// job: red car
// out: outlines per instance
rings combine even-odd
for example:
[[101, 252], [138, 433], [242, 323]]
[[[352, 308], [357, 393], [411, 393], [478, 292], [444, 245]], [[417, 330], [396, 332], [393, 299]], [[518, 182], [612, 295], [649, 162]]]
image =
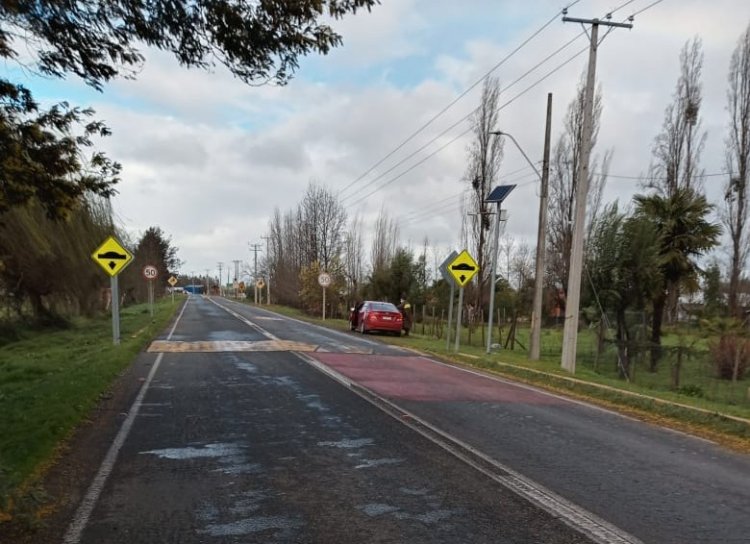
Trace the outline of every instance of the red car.
[[402, 328], [402, 315], [393, 303], [373, 301], [366, 301], [351, 311], [349, 322], [351, 330], [357, 330], [363, 334], [376, 331], [391, 333], [395, 335], [400, 336]]

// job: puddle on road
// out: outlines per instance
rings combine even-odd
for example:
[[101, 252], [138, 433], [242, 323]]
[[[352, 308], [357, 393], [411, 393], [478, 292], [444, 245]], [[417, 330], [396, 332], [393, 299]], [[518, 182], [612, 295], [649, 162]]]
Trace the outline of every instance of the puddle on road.
[[281, 531], [287, 535], [293, 531], [303, 526], [303, 522], [298, 519], [280, 516], [258, 516], [224, 524], [216, 524], [208, 525], [202, 532], [214, 537], [247, 535], [269, 530]]
[[399, 464], [403, 462], [405, 459], [389, 458], [384, 458], [380, 459], [363, 459], [361, 464], [356, 465], [354, 468], [357, 469], [370, 468], [380, 466]]
[[241, 463], [239, 464], [232, 464], [231, 465], [223, 468], [215, 469], [214, 472], [220, 472], [224, 474], [232, 475], [243, 474], [256, 474], [263, 473], [264, 471], [261, 465], [257, 463]]
[[455, 515], [463, 514], [464, 510], [435, 510], [433, 511], [415, 515], [403, 512], [398, 512], [393, 515], [398, 519], [405, 520], [414, 520], [419, 521], [425, 524], [430, 525], [441, 522]]
[[212, 331], [208, 332], [208, 336], [207, 340], [214, 341], [218, 341], [247, 340], [256, 335], [248, 334], [248, 332], [243, 332], [228, 330], [224, 330], [222, 331]]
[[250, 373], [255, 374], [259, 371], [258, 370], [257, 366], [251, 363], [243, 362], [236, 362], [238, 363], [234, 363], [236, 367], [240, 369]]
[[426, 488], [418, 489], [407, 488], [403, 487], [405, 488], [400, 488], [399, 491], [404, 494], [414, 496], [424, 496], [430, 491]]
[[364, 438], [360, 439], [343, 439], [339, 441], [326, 441], [317, 443], [318, 446], [333, 447], [345, 449], [353, 449], [374, 445], [374, 440], [370, 438]]
[[376, 517], [385, 514], [395, 512], [399, 510], [399, 508], [394, 506], [378, 503], [372, 503], [356, 507], [367, 515], [371, 517]]
[[155, 455], [164, 459], [179, 460], [201, 458], [212, 458], [229, 457], [233, 458], [242, 457], [243, 452], [243, 448], [236, 444], [216, 443], [218, 444], [208, 444], [202, 447], [198, 447], [168, 448], [138, 452], [141, 454], [148, 454]]

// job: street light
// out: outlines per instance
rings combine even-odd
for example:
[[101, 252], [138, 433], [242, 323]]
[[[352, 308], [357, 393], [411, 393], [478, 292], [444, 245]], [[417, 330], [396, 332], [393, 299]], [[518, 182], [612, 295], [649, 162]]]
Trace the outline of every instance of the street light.
[[[486, 351], [489, 355], [491, 351], [495, 292], [497, 257], [499, 238], [499, 228], [501, 219], [505, 220], [505, 217], [501, 217], [503, 211], [501, 208], [502, 203], [505, 199], [517, 185], [502, 185], [494, 188], [485, 200], [488, 203], [494, 202], [498, 205], [494, 220], [494, 235], [491, 270], [490, 285], [490, 304], [488, 320], [488, 330]], [[505, 134], [498, 131], [489, 133], [497, 136]]]
[[[501, 131], [489, 132], [498, 136], [506, 136], [511, 140], [540, 179], [542, 185], [539, 215], [539, 220], [536, 255], [534, 298], [532, 312], [529, 356], [530, 360], [538, 360], [540, 356], [541, 330], [541, 320], [543, 289], [544, 261], [546, 220], [547, 192], [546, 174], [548, 173], [548, 163], [549, 127], [551, 107], [551, 93], [548, 98], [547, 129], [545, 139], [545, 159], [543, 168], [545, 176], [541, 174], [512, 135]], [[487, 351], [489, 354], [489, 342]]]

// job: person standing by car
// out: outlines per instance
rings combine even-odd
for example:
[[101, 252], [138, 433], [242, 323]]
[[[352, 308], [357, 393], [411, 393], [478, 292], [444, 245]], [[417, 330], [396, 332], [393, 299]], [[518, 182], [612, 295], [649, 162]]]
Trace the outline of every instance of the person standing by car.
[[351, 310], [349, 321], [350, 321], [350, 330], [354, 331], [358, 325], [359, 314], [365, 302], [362, 301], [358, 301], [355, 305]]
[[412, 308], [410, 303], [406, 299], [404, 293], [400, 300], [400, 305], [399, 303], [398, 308], [402, 315], [402, 327], [405, 336], [408, 336], [412, 325]]

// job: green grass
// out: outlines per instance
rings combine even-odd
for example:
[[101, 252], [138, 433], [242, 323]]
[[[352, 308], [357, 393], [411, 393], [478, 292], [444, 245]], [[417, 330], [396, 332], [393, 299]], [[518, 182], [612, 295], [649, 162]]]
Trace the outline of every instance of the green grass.
[[19, 331], [22, 339], [0, 347], [0, 463], [0, 512], [3, 498], [25, 483], [52, 459], [58, 446], [89, 413], [116, 378], [153, 337], [163, 330], [180, 304], [166, 298], [157, 302], [153, 319], [146, 304], [121, 309], [121, 344], [113, 346], [110, 316], [93, 319], [78, 319], [68, 329], [52, 331], [27, 330]]
[[[721, 435], [729, 437], [730, 445], [746, 450], [750, 449], [750, 426], [723, 416], [750, 419], [749, 378], [735, 383], [713, 377], [704, 338], [677, 331], [665, 336], [663, 345], [674, 346], [695, 340], [696, 349], [683, 363], [680, 382], [682, 394], [671, 389], [671, 368], [673, 355], [667, 354], [655, 373], [649, 372], [645, 358], [636, 365], [635, 380], [628, 382], [618, 377], [614, 347], [610, 346], [595, 364], [596, 336], [593, 331], [584, 330], [579, 334], [577, 366], [575, 376], [562, 370], [560, 364], [562, 333], [561, 329], [542, 329], [542, 356], [540, 361], [529, 361], [526, 350], [517, 344], [515, 350], [503, 349], [487, 354], [480, 329], [475, 329], [470, 345], [467, 328], [463, 328], [459, 354], [454, 353], [453, 338], [447, 350], [445, 337], [438, 339], [431, 335], [428, 324], [423, 335], [421, 323], [417, 323], [409, 337], [379, 337], [383, 342], [413, 348], [449, 361], [484, 369], [529, 383], [589, 399], [663, 423], [716, 439], [721, 440]], [[344, 319], [328, 319], [324, 322], [299, 310], [281, 306], [263, 307], [279, 313], [340, 330], [348, 328]], [[518, 328], [517, 339], [528, 348], [529, 328]], [[500, 343], [496, 328], [492, 340]], [[508, 332], [507, 326], [503, 332], [503, 345]], [[743, 442], [738, 447], [737, 437]], [[694, 396], [698, 390], [701, 396]]]

